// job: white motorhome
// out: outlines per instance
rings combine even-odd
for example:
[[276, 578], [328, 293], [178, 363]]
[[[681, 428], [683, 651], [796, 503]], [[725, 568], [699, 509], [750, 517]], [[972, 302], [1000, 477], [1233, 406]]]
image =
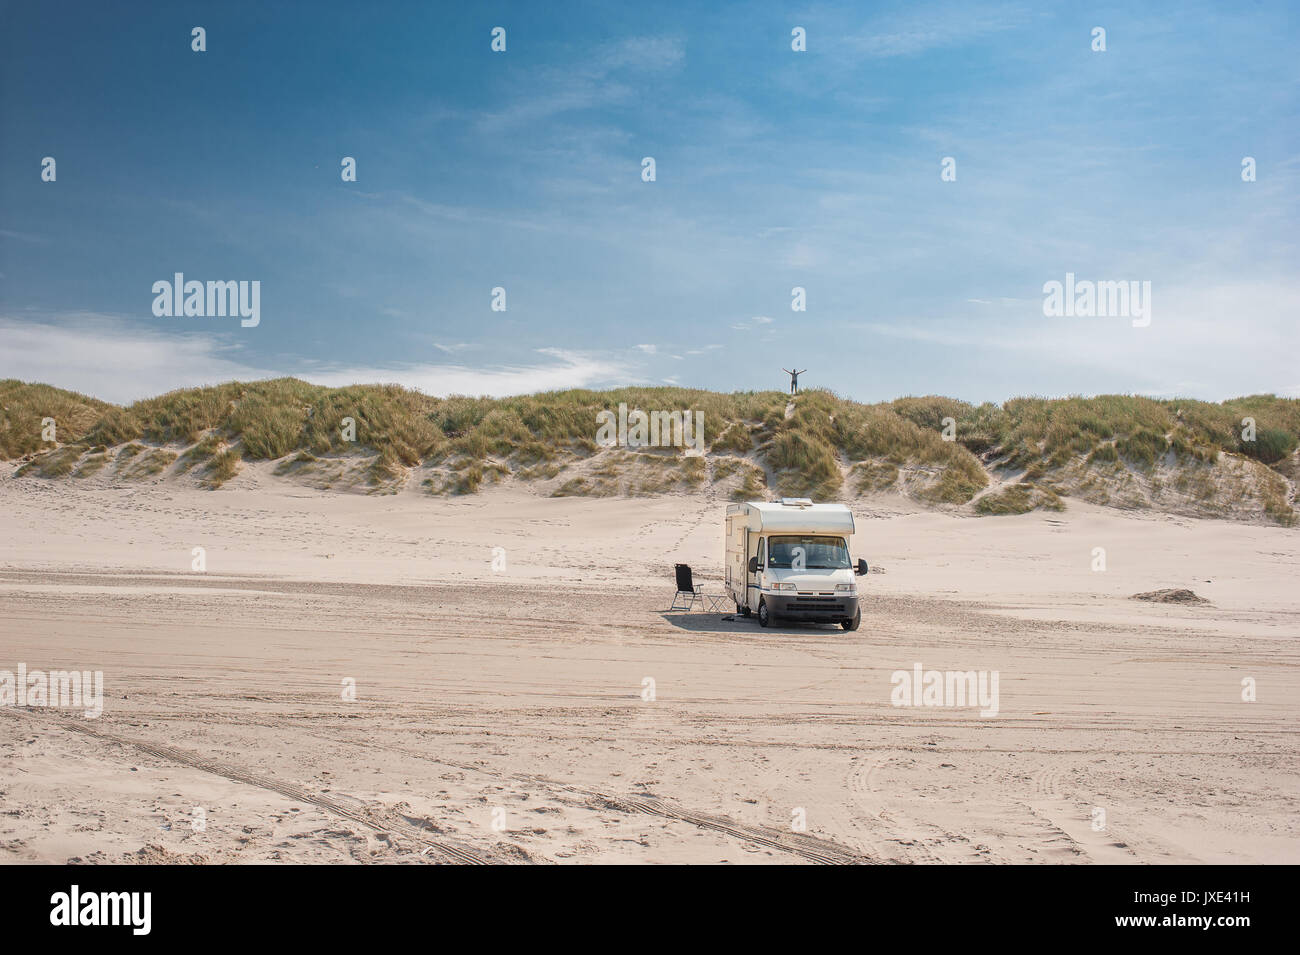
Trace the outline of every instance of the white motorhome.
[[778, 502], [756, 502], [732, 504], [727, 507], [725, 530], [725, 584], [741, 615], [757, 614], [761, 626], [768, 627], [775, 618], [840, 624], [845, 630], [857, 630], [861, 619], [856, 576], [868, 573], [866, 560], [851, 564], [849, 544], [855, 529], [851, 511], [843, 504], [815, 504], [808, 498], [785, 498]]

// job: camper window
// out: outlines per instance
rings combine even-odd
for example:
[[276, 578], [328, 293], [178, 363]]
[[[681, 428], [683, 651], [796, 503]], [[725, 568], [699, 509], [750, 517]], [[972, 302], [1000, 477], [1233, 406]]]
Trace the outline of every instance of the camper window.
[[779, 536], [771, 538], [769, 567], [780, 569], [791, 569], [801, 553], [803, 568], [811, 570], [829, 570], [850, 568], [848, 549], [843, 539], [829, 536]]

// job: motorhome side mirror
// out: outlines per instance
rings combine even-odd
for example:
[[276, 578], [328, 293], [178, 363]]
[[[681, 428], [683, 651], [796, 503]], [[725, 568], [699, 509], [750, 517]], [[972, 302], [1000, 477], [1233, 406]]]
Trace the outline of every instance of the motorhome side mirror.
[[748, 572], [752, 574], [758, 572], [759, 564], [757, 556], [754, 556], [749, 559], [748, 568]]
[[868, 565], [865, 559], [859, 559], [857, 563], [856, 574], [859, 575], [867, 575], [869, 571]]

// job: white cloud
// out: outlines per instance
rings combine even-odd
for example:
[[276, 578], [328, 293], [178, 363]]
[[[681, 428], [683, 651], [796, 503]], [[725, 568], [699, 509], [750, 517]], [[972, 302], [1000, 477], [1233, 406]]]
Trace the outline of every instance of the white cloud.
[[598, 57], [603, 68], [602, 72], [623, 68], [653, 72], [671, 69], [681, 64], [685, 57], [684, 42], [680, 38], [661, 36], [628, 37], [603, 48]]
[[508, 364], [471, 367], [463, 365], [419, 363], [365, 366], [320, 366], [295, 372], [296, 376], [312, 382], [334, 387], [363, 383], [397, 383], [431, 395], [444, 396], [452, 394], [502, 396], [607, 385], [626, 380], [628, 373], [621, 363], [585, 353], [549, 348], [537, 351], [548, 360], [533, 365]]
[[943, 7], [879, 18], [869, 33], [845, 38], [852, 48], [875, 57], [908, 56], [932, 50], [975, 44], [990, 34], [1014, 27], [1027, 20], [1025, 11], [1015, 6], [967, 8], [957, 4], [950, 4]]
[[[481, 132], [500, 134], [516, 126], [550, 120], [562, 114], [585, 112], [626, 102], [636, 94], [643, 74], [659, 73], [680, 67], [685, 57], [683, 41], [677, 38], [649, 36], [628, 38], [585, 52], [586, 63], [562, 68], [547, 67], [531, 71], [517, 88], [520, 94], [505, 108], [480, 115], [477, 126]], [[628, 82], [616, 80], [617, 74], [627, 74]]]
[[50, 240], [43, 236], [35, 234], [4, 229], [0, 229], [0, 237], [11, 239], [31, 244], [42, 245], [49, 244]]
[[115, 402], [129, 401], [174, 390], [236, 379], [253, 379], [271, 376], [275, 373], [243, 359], [239, 345], [224, 343], [210, 333], [162, 333], [102, 315], [82, 313], [66, 317], [58, 323], [21, 322], [8, 317], [0, 318], [0, 376], [45, 383]]
[[[741, 321], [731, 324], [730, 329], [738, 331], [744, 331], [774, 324], [774, 319], [766, 316], [756, 316], [746, 321]], [[720, 347], [718, 346], [708, 346], [711, 347]]]
[[272, 368], [245, 358], [241, 343], [224, 341], [212, 333], [168, 333], [103, 315], [79, 314], [48, 322], [21, 321], [8, 317], [0, 318], [0, 376], [50, 384], [121, 404], [178, 389], [230, 381], [292, 376], [327, 386], [392, 382], [433, 395], [463, 394], [499, 396], [620, 383], [631, 377], [623, 363], [592, 354], [550, 348], [538, 350], [536, 363], [469, 365], [416, 362], [367, 365], [346, 365], [299, 361]]
[[[1083, 370], [1094, 380], [1118, 372], [1140, 393], [1172, 394], [1216, 400], [1264, 391], [1286, 395], [1294, 379], [1295, 356], [1300, 353], [1300, 284], [1285, 282], [1198, 284], [1192, 276], [1183, 285], [1153, 288], [1151, 326], [1135, 329], [1128, 318], [1044, 318], [1040, 301], [1024, 301], [1004, 318], [958, 321], [907, 316], [886, 322], [852, 322], [845, 325], [876, 336], [962, 350], [1001, 353], [1042, 368]], [[991, 367], [1007, 367], [1006, 359], [994, 360]]]

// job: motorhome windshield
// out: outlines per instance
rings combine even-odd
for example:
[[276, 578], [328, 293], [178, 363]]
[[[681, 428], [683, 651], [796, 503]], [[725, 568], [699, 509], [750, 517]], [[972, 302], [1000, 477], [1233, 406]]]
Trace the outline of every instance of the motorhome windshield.
[[776, 569], [832, 570], [850, 568], [850, 561], [848, 549], [842, 538], [826, 536], [773, 536], [769, 543], [769, 566]]

